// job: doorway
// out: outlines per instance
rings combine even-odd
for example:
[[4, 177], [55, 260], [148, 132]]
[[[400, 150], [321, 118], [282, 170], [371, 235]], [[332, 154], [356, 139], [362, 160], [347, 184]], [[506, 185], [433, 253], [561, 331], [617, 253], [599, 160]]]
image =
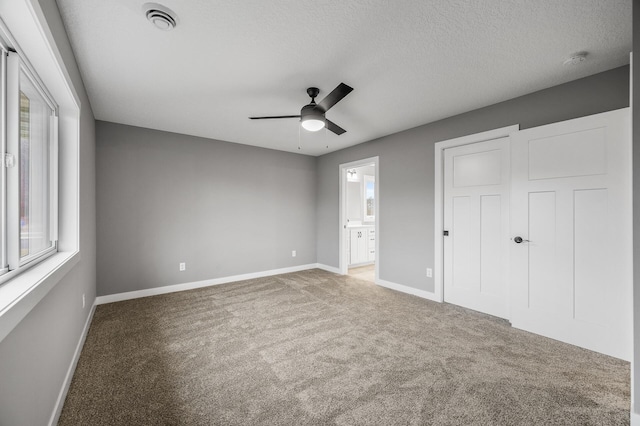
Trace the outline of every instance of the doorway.
[[374, 282], [379, 278], [379, 226], [380, 222], [379, 207], [379, 157], [373, 157], [339, 165], [340, 193], [339, 212], [340, 216], [339, 239], [339, 269], [341, 274], [348, 275]]

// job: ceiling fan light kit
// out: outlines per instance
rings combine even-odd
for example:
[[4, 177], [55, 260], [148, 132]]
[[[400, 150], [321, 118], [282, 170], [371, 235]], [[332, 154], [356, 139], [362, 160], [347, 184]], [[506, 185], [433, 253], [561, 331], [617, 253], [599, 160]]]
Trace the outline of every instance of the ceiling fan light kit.
[[270, 119], [293, 118], [300, 118], [301, 125], [305, 130], [314, 132], [320, 130], [325, 127], [337, 135], [340, 135], [346, 132], [344, 129], [327, 119], [326, 120], [325, 114], [328, 110], [350, 93], [354, 89], [344, 83], [340, 83], [333, 91], [323, 99], [320, 103], [316, 104], [315, 99], [319, 93], [319, 89], [315, 87], [311, 87], [307, 89], [307, 93], [312, 99], [310, 103], [302, 107], [299, 115], [280, 116], [248, 117], [251, 119]]
[[[308, 131], [315, 132], [320, 130], [326, 126], [326, 123], [324, 115], [317, 107], [317, 105], [312, 100], [312, 103], [303, 107], [301, 111], [301, 124], [304, 129]], [[307, 91], [313, 99], [319, 93], [319, 89], [315, 88], [308, 88]], [[313, 95], [310, 93], [314, 93]]]
[[320, 130], [326, 126], [324, 119], [308, 116], [301, 118], [301, 124], [304, 129], [308, 131], [315, 132]]

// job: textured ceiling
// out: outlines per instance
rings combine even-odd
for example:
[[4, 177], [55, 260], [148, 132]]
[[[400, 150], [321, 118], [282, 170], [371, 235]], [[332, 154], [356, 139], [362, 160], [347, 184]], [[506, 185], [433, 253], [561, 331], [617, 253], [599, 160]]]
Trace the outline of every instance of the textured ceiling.
[[[318, 155], [627, 64], [631, 47], [631, 0], [442, 0], [346, 0], [158, 0], [177, 14], [180, 22], [174, 31], [163, 32], [148, 23], [142, 10], [143, 0], [57, 0], [83, 76], [96, 119], [312, 155]], [[300, 108], [309, 101], [305, 88], [312, 86], [320, 87], [319, 101], [342, 81], [356, 89], [327, 113], [327, 117], [348, 131], [344, 134], [300, 132], [297, 119], [249, 121], [248, 116], [299, 114]], [[589, 51], [588, 60], [577, 66], [563, 66], [564, 59], [577, 51]]]

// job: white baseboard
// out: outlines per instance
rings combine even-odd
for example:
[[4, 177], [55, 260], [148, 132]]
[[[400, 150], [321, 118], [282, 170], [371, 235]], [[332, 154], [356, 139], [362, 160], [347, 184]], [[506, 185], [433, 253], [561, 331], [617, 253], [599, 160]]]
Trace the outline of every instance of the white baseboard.
[[97, 297], [95, 304], [97, 305], [133, 299], [188, 290], [223, 284], [232, 282], [252, 279], [306, 270], [310, 269], [319, 268], [318, 264], [303, 265], [258, 272], [225, 277], [193, 282], [172, 285], [142, 290], [114, 294]]
[[640, 426], [640, 414], [635, 413], [631, 412], [630, 415], [630, 426]]
[[319, 264], [316, 264], [316, 268], [320, 269], [337, 274], [341, 274], [339, 268], [330, 266], [329, 265], [321, 264], [317, 263]]
[[91, 306], [90, 312], [87, 318], [68, 370], [64, 380], [63, 385], [59, 393], [49, 424], [51, 426], [55, 426], [58, 422], [76, 367], [89, 330], [90, 326], [95, 310], [95, 304]]
[[442, 302], [436, 297], [435, 293], [417, 289], [408, 286], [395, 283], [379, 279], [375, 283], [380, 286], [381, 286], [398, 291], [409, 294], [414, 295], [426, 299], [437, 302]]

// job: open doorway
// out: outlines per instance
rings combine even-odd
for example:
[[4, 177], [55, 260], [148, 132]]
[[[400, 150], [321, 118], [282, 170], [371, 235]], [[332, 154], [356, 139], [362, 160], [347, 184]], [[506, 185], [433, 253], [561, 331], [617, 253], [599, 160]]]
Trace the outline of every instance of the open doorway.
[[376, 283], [378, 277], [379, 219], [378, 207], [379, 203], [379, 172], [378, 157], [374, 157], [340, 165], [340, 269], [341, 273]]

